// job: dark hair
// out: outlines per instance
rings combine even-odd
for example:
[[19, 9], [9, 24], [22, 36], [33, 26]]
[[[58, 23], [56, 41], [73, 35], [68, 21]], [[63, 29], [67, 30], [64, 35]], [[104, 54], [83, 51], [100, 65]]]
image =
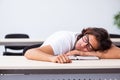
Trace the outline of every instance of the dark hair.
[[97, 51], [99, 51], [97, 50], [102, 51], [109, 49], [111, 47], [112, 41], [111, 42], [110, 37], [107, 31], [108, 30], [106, 30], [103, 28], [89, 27], [90, 28], [83, 29], [81, 34], [79, 36], [78, 34], [77, 40], [78, 40], [82, 37], [87, 34], [90, 34], [95, 36], [97, 41], [99, 44], [98, 49], [94, 50]]

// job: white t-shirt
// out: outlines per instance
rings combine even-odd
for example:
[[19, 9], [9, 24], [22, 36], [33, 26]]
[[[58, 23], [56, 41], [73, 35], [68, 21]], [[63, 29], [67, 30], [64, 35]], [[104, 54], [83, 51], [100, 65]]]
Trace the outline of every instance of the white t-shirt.
[[74, 45], [78, 35], [80, 34], [76, 32], [64, 31], [60, 31], [55, 33], [54, 34], [47, 38], [45, 42], [44, 42], [42, 46], [47, 45], [51, 45], [52, 49], [53, 47], [54, 55], [56, 55], [60, 54], [65, 53], [73, 49], [74, 47]]

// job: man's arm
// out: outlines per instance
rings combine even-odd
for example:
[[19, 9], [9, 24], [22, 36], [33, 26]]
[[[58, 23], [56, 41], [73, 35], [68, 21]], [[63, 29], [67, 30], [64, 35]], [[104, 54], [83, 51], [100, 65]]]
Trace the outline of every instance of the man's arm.
[[114, 45], [112, 45], [110, 49], [103, 52], [99, 52], [97, 53], [101, 54], [100, 58], [105, 59], [120, 59], [120, 48]]
[[52, 46], [47, 45], [47, 46], [40, 47], [27, 50], [24, 55], [27, 59], [36, 60], [46, 61], [50, 61], [50, 57], [54, 56], [53, 55], [53, 51], [51, 47]]
[[101, 59], [120, 59], [120, 48], [113, 45], [112, 45], [110, 49], [105, 51], [98, 51], [90, 52], [86, 52], [75, 50], [71, 51], [65, 54], [70, 55], [75, 55], [88, 56], [96, 56], [100, 58]]
[[71, 60], [68, 58], [69, 57], [64, 54], [62, 54], [55, 56], [52, 48], [50, 45], [48, 45], [46, 46], [40, 47], [27, 50], [24, 56], [28, 59], [33, 60], [45, 61], [59, 63], [71, 63]]

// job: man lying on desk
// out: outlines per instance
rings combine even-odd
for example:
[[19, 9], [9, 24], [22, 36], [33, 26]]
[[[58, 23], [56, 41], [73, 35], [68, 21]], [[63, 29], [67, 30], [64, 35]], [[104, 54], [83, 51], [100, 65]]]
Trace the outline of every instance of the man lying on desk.
[[93, 27], [89, 27], [85, 29], [83, 29], [81, 33], [66, 31], [60, 31], [55, 33], [49, 37], [48, 38], [43, 44], [43, 45], [37, 48], [30, 49], [25, 52], [24, 56], [29, 59], [36, 60], [46, 61], [58, 63], [68, 63], [72, 62], [70, 58], [69, 57], [70, 55], [74, 55], [91, 56], [96, 56], [100, 58], [101, 59], [107, 59], [107, 58], [111, 59], [120, 58], [120, 48], [119, 48], [113, 44], [112, 43], [109, 36], [107, 31], [106, 30], [102, 28]]

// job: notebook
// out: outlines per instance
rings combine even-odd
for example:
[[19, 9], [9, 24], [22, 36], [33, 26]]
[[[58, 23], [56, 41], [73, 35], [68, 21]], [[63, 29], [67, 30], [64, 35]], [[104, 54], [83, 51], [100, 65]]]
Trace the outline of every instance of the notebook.
[[72, 60], [98, 60], [99, 58], [95, 56], [70, 56], [68, 57]]

